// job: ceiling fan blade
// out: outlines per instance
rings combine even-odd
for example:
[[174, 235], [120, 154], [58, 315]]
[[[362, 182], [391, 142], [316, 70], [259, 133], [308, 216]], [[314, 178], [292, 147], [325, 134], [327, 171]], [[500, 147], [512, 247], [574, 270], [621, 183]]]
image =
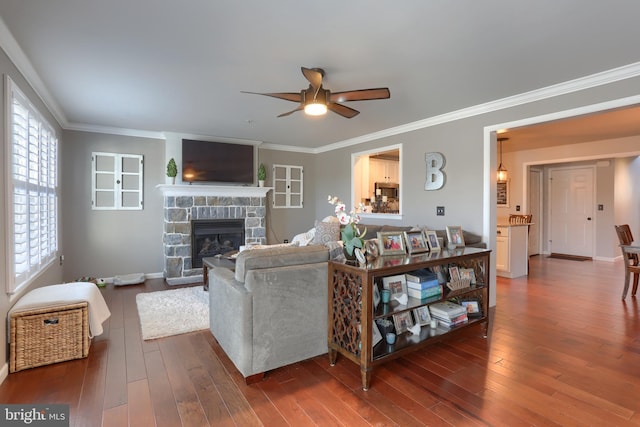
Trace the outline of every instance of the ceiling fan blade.
[[288, 112], [284, 113], [281, 114], [276, 117], [284, 117], [289, 115], [295, 112], [303, 110], [303, 106], [302, 105], [297, 108]]
[[288, 93], [260, 93], [244, 91], [241, 91], [241, 93], [254, 94], [267, 96], [294, 102], [302, 102], [303, 97], [301, 92], [295, 93], [290, 92]]
[[385, 99], [390, 98], [390, 92], [388, 88], [374, 88], [368, 89], [356, 90], [332, 93], [330, 97], [331, 102], [338, 102], [357, 101], [366, 100]]
[[336, 103], [329, 103], [327, 106], [328, 109], [346, 118], [352, 118], [359, 114], [359, 111], [356, 110], [346, 106]]
[[316, 93], [321, 86], [324, 73], [321, 69], [310, 69], [305, 67], [301, 67], [302, 72], [305, 77], [310, 83]]

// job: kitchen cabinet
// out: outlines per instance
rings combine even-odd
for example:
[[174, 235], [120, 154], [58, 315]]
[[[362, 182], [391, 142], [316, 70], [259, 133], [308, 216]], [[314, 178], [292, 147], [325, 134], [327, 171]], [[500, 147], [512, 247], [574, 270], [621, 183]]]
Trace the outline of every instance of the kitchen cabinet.
[[514, 278], [524, 276], [528, 274], [528, 224], [522, 224], [520, 225], [498, 225], [497, 229], [496, 246], [496, 275], [509, 278]]

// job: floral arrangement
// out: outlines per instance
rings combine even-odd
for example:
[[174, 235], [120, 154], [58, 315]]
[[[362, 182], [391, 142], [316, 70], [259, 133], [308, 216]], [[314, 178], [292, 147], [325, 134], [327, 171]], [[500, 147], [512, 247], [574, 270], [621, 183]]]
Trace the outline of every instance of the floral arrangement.
[[329, 195], [328, 198], [328, 202], [335, 206], [335, 214], [338, 219], [340, 224], [344, 226], [341, 230], [341, 238], [343, 242], [345, 251], [348, 255], [353, 256], [355, 248], [363, 249], [364, 245], [364, 241], [363, 237], [366, 233], [366, 227], [363, 232], [360, 232], [357, 226], [360, 220], [359, 214], [363, 211], [364, 206], [361, 202], [357, 208], [352, 209], [351, 211], [347, 213], [345, 204], [337, 197]]

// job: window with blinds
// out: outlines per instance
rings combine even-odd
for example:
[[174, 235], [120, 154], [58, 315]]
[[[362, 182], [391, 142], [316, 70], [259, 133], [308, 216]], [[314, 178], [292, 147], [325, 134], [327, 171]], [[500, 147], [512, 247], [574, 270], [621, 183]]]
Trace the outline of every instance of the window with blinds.
[[9, 246], [7, 264], [7, 292], [12, 293], [28, 282], [56, 258], [58, 247], [58, 200], [57, 187], [58, 141], [53, 129], [7, 75], [5, 93], [8, 98], [6, 111], [9, 136], [7, 162], [8, 202], [8, 230], [14, 231], [8, 233]]

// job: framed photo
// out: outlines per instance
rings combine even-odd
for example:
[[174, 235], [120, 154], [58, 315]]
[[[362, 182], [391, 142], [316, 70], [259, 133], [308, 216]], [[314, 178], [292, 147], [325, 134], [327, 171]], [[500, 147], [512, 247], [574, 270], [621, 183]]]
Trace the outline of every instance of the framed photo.
[[377, 309], [378, 306], [381, 300], [381, 297], [377, 284], [374, 283], [373, 286], [373, 298], [374, 310]]
[[425, 237], [422, 231], [409, 231], [404, 233], [404, 235], [407, 247], [408, 254], [414, 254], [429, 251], [429, 246]]
[[430, 251], [433, 252], [439, 252], [441, 249], [438, 239], [437, 234], [435, 230], [428, 230], [426, 231], [425, 232], [425, 237], [429, 246]]
[[463, 233], [461, 226], [446, 226], [447, 240], [449, 245], [454, 245], [457, 247], [461, 246], [464, 247], [465, 245]]
[[465, 307], [466, 307], [468, 316], [469, 315], [481, 315], [479, 303], [480, 302], [473, 300], [470, 301], [461, 301], [460, 304]]
[[458, 267], [456, 266], [449, 268], [449, 272], [451, 280], [452, 281], [459, 281], [460, 279], [460, 272]]
[[391, 276], [383, 277], [383, 289], [389, 289], [391, 293], [391, 298], [392, 300], [395, 296], [399, 296], [403, 294], [407, 294], [407, 288], [406, 279], [405, 275], [397, 275]]
[[473, 268], [460, 268], [459, 270], [460, 278], [463, 279], [469, 279], [471, 284], [476, 284], [476, 279], [475, 272]]
[[396, 335], [399, 335], [407, 331], [409, 328], [414, 326], [414, 324], [410, 311], [406, 311], [393, 315], [395, 330], [396, 328]]
[[496, 183], [497, 191], [497, 207], [509, 207], [509, 180], [505, 181], [501, 181]]
[[380, 255], [384, 255], [405, 254], [406, 252], [404, 241], [403, 232], [378, 232], [377, 235], [380, 247]]
[[413, 310], [414, 318], [416, 323], [420, 324], [422, 326], [431, 324], [430, 323], [431, 319], [430, 312], [428, 306], [423, 306]]
[[383, 338], [376, 323], [377, 322], [372, 322], [372, 347], [376, 345], [378, 342], [382, 341]]

